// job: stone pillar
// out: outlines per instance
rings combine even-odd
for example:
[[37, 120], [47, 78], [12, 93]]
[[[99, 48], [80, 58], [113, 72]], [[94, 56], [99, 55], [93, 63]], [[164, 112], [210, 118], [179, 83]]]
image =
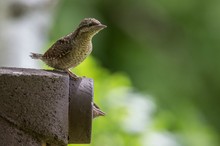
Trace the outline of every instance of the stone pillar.
[[69, 78], [68, 74], [60, 72], [33, 69], [13, 68], [0, 68], [0, 143], [3, 145], [13, 146], [28, 145], [39, 146], [45, 143], [59, 146], [66, 145], [69, 143], [90, 143], [91, 137], [92, 113], [93, 82], [91, 79], [83, 78], [76, 81]]

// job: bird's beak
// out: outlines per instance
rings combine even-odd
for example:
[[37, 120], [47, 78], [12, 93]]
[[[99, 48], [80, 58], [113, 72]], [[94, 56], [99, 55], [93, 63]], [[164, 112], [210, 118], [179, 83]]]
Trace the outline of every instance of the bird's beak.
[[106, 25], [100, 24], [96, 26], [100, 29], [103, 29], [107, 27]]
[[105, 28], [108, 26], [102, 24], [102, 27]]

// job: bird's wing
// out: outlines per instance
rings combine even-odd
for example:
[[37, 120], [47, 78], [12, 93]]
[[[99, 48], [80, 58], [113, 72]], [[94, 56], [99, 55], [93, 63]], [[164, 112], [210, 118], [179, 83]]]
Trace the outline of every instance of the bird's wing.
[[62, 38], [57, 41], [48, 49], [43, 56], [45, 58], [50, 60], [51, 58], [51, 60], [54, 59], [61, 58], [70, 52], [73, 48], [73, 47], [70, 40], [72, 39], [68, 38], [71, 36], [66, 36]]

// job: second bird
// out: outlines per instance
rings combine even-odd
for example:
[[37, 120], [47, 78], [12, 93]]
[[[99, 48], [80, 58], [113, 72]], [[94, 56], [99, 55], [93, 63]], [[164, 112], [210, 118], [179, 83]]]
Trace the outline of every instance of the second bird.
[[92, 40], [93, 36], [99, 32], [101, 30], [107, 27], [107, 26], [102, 24], [97, 20], [93, 18], [84, 18], [86, 19], [82, 20], [77, 29], [73, 32], [61, 38], [57, 41], [43, 54], [32, 53], [30, 56], [34, 59], [39, 59], [46, 63], [49, 66], [59, 70], [63, 70], [68, 72], [72, 77], [74, 77], [72, 73], [68, 69], [73, 68], [80, 64], [81, 62], [85, 60], [87, 56], [91, 53], [92, 49]]

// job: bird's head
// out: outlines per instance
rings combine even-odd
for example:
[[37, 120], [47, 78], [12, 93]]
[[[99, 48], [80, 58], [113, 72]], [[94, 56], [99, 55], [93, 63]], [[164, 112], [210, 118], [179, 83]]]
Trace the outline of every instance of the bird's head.
[[92, 37], [93, 36], [99, 32], [101, 30], [107, 27], [107, 26], [102, 24], [97, 20], [93, 18], [86, 18], [82, 20], [78, 27], [79, 34], [84, 34]]

